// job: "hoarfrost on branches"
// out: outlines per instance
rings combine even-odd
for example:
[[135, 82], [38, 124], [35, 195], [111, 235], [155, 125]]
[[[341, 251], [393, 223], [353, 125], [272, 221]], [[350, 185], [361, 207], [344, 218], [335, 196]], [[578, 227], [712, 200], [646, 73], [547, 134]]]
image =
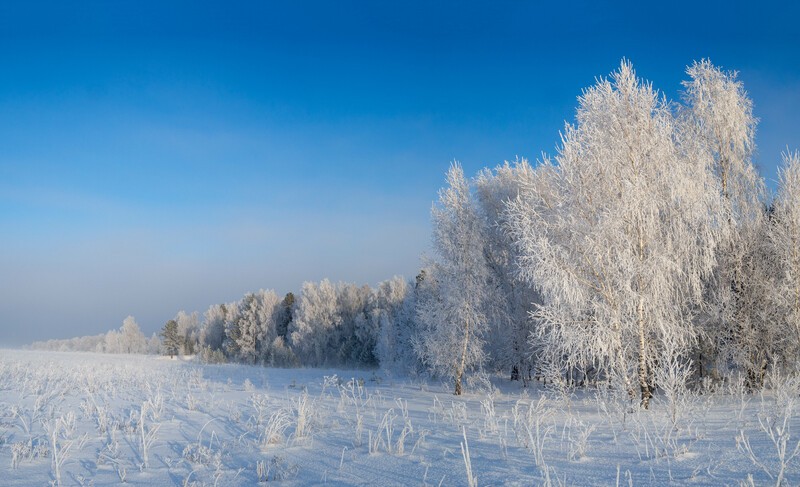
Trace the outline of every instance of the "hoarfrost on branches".
[[682, 350], [689, 350], [694, 338], [690, 304], [701, 299], [704, 277], [709, 274], [715, 262], [716, 234], [707, 223], [721, 205], [711, 171], [711, 160], [693, 144], [684, 142], [668, 104], [650, 85], [636, 77], [631, 63], [623, 62], [619, 70], [585, 91], [579, 99], [576, 125], [567, 125], [555, 164], [546, 159], [529, 185], [509, 207], [510, 229], [522, 255], [520, 274], [542, 292], [544, 301], [536, 313], [543, 323], [542, 334], [548, 359], [566, 368], [601, 368], [633, 395], [637, 384], [642, 405], [648, 407], [653, 384], [652, 372], [667, 338], [677, 339]]

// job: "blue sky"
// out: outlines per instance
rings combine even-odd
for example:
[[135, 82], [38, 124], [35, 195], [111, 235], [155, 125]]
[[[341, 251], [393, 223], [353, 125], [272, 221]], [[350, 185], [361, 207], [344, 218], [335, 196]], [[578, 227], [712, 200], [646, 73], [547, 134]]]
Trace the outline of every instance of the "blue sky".
[[238, 5], [195, 2], [5, 2], [0, 8], [0, 327], [5, 345], [99, 333], [118, 327], [130, 313], [149, 334], [182, 309], [199, 311], [259, 288], [296, 292], [303, 281], [325, 278], [373, 284], [399, 273], [412, 279], [430, 242], [429, 209], [451, 160], [458, 159], [470, 174], [521, 155], [535, 161], [543, 151], [553, 153], [565, 120], [572, 120], [580, 90], [617, 68], [623, 56], [670, 98], [677, 98], [686, 65], [705, 56], [724, 68], [738, 70], [760, 119], [756, 162], [769, 182], [784, 147], [800, 148], [800, 37], [793, 25], [799, 8], [770, 2], [700, 2], [644, 7], [636, 3], [491, 2], [491, 6], [467, 2], [243, 2]]

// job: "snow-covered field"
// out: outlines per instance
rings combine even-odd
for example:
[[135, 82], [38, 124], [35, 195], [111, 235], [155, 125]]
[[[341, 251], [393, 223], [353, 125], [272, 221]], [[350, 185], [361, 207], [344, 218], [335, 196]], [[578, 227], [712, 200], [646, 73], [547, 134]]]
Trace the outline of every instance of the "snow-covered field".
[[236, 365], [206, 365], [157, 357], [6, 351], [0, 351], [0, 463], [3, 469], [1, 485], [102, 485], [256, 485], [263, 483], [289, 485], [483, 485], [775, 485], [782, 473], [784, 485], [800, 485], [800, 458], [790, 459], [800, 438], [800, 417], [796, 414], [799, 384], [790, 384], [779, 393], [749, 396], [734, 388], [691, 398], [672, 407], [665, 397], [657, 397], [650, 411], [631, 412], [625, 399], [586, 390], [566, 396], [496, 379], [457, 398], [437, 382], [392, 377], [380, 372], [312, 369], [274, 369]]

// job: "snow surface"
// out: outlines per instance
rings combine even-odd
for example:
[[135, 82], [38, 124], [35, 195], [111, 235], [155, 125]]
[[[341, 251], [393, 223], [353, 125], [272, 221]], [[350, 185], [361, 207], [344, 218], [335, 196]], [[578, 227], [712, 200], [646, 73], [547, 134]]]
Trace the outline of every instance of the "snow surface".
[[[657, 396], [650, 411], [632, 411], [626, 400], [588, 390], [566, 395], [547, 391], [537, 385], [527, 389], [498, 377], [490, 384], [468, 384], [465, 396], [453, 397], [447, 385], [415, 378], [396, 378], [384, 372], [365, 370], [276, 369], [238, 365], [208, 365], [159, 357], [2, 350], [0, 354], [0, 461], [3, 486], [57, 485], [57, 468], [63, 485], [126, 485], [204, 486], [281, 485], [469, 485], [462, 445], [466, 433], [472, 472], [480, 485], [774, 485], [780, 468], [778, 447], [784, 439], [788, 457], [800, 437], [800, 420], [795, 413], [797, 393], [749, 395], [731, 390], [697, 396], [677, 410], [674, 423], [665, 399]], [[800, 461], [789, 461], [784, 484], [800, 484]], [[766, 431], [781, 432], [773, 443]], [[752, 447], [754, 459], [747, 453], [743, 439]], [[149, 443], [145, 454], [142, 432]]]

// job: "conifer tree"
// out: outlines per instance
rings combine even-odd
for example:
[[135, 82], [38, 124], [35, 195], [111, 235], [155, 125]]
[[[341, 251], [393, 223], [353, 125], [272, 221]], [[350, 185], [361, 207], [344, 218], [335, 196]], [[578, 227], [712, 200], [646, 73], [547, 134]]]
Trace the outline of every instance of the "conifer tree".
[[180, 348], [181, 344], [180, 338], [178, 334], [178, 323], [172, 319], [167, 321], [160, 334], [162, 338], [162, 344], [164, 352], [172, 358], [177, 354]]

